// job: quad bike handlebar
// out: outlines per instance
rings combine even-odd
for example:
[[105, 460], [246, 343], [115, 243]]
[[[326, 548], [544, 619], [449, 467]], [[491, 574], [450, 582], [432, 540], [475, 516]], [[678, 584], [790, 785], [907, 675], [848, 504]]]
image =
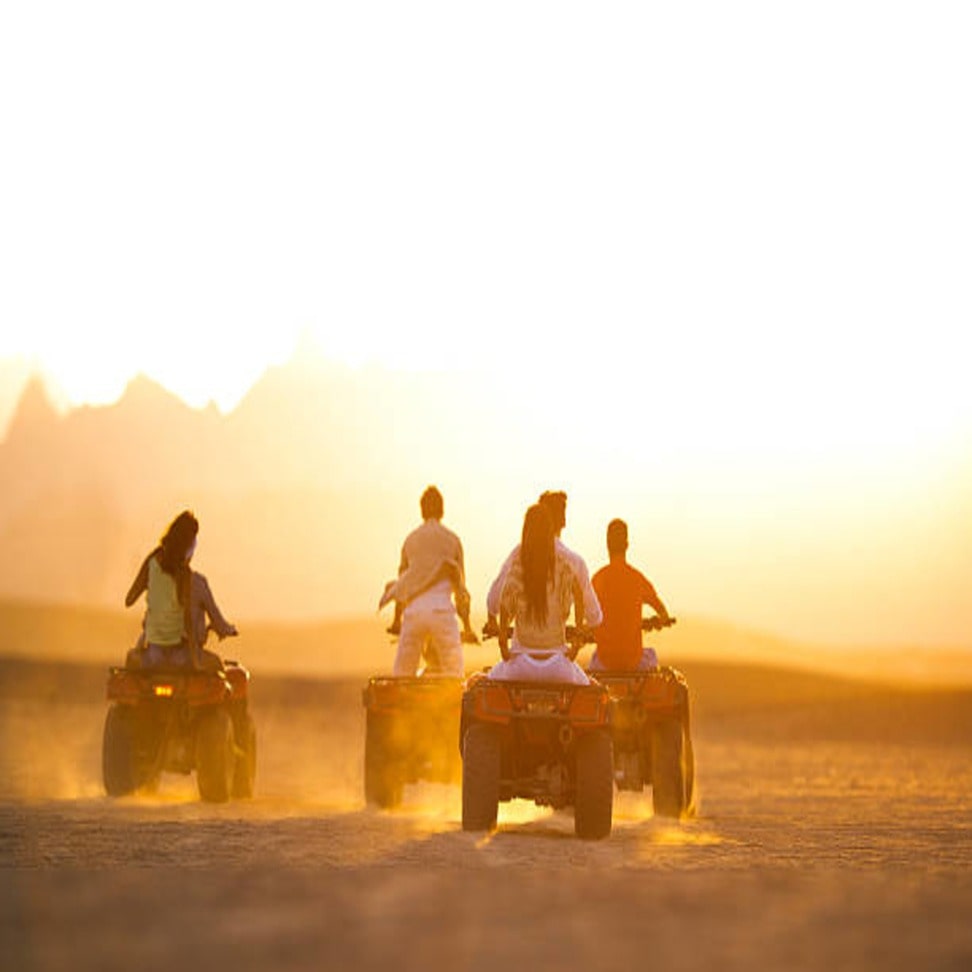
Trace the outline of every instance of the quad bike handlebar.
[[677, 623], [677, 618], [669, 616], [663, 619], [656, 614], [651, 617], [642, 619], [641, 628], [644, 631], [651, 631], [662, 630], [665, 628], [673, 626]]
[[[566, 625], [565, 630], [565, 640], [572, 650], [569, 654], [573, 657], [587, 644], [593, 643], [595, 639], [594, 628], [587, 626]], [[662, 618], [656, 614], [651, 617], [642, 619], [641, 626], [642, 631], [657, 631], [672, 626], [677, 623], [677, 618], [671, 617]], [[499, 633], [498, 625], [495, 620], [490, 618], [486, 622], [483, 627], [482, 634], [484, 640], [497, 637]], [[507, 629], [507, 639], [512, 638], [514, 628], [510, 625]]]

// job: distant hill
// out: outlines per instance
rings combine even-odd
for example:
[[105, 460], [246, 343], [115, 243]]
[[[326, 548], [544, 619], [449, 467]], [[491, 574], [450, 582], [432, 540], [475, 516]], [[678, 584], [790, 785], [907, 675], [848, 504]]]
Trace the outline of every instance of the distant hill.
[[[653, 638], [663, 664], [688, 665], [701, 660], [748, 667], [764, 680], [780, 669], [800, 670], [905, 685], [972, 685], [972, 653], [930, 649], [837, 651], [793, 642], [711, 620], [683, 618], [677, 626]], [[313, 622], [253, 622], [242, 625], [240, 637], [208, 645], [226, 657], [240, 659], [255, 672], [315, 676], [362, 676], [389, 673], [395, 650], [394, 640], [384, 632], [385, 622], [374, 615]], [[137, 638], [141, 616], [138, 610], [87, 608], [0, 599], [0, 657], [110, 665], [123, 663], [125, 653]], [[495, 640], [464, 648], [467, 671], [493, 664], [499, 655]], [[579, 659], [586, 665], [591, 649], [585, 648]]]
[[[115, 405], [79, 408], [59, 417], [38, 377], [28, 381], [0, 449], [0, 596], [106, 606], [119, 605], [138, 565], [173, 515], [190, 506], [203, 522], [195, 565], [208, 574], [226, 611], [248, 617], [320, 617], [360, 612], [375, 604], [384, 581], [396, 570], [400, 540], [418, 521], [418, 496], [436, 470], [447, 477], [467, 450], [458, 411], [441, 405], [461, 392], [449, 376], [394, 375], [376, 370], [357, 372], [306, 356], [268, 370], [233, 411], [224, 416], [214, 407], [195, 410], [145, 376], [133, 380]], [[448, 501], [470, 488], [454, 484]], [[407, 415], [394, 404], [403, 398], [410, 402]], [[478, 515], [489, 516], [485, 494]]]
[[0, 447], [0, 597], [117, 609], [144, 556], [176, 513], [189, 506], [203, 524], [194, 566], [208, 575], [220, 605], [234, 619], [305, 621], [368, 615], [397, 565], [401, 540], [419, 521], [418, 496], [431, 481], [443, 488], [447, 523], [462, 535], [474, 608], [482, 609], [488, 584], [519, 536], [524, 508], [545, 488], [565, 488], [570, 495], [565, 540], [596, 569], [605, 559], [604, 528], [611, 516], [623, 516], [631, 526], [633, 561], [649, 574], [674, 614], [710, 614], [747, 626], [832, 645], [907, 643], [969, 645], [967, 596], [972, 573], [972, 459], [960, 444], [946, 457], [880, 470], [824, 463], [806, 480], [789, 472], [763, 481], [759, 468], [729, 455], [704, 468], [680, 445], [657, 446], [654, 429], [678, 403], [654, 403], [641, 415], [628, 397], [591, 401], [581, 389], [560, 387], [555, 376], [394, 371], [340, 366], [305, 347], [287, 363], [268, 369], [231, 412], [192, 408], [147, 377], [135, 377], [115, 404], [58, 412], [40, 378], [27, 382]]

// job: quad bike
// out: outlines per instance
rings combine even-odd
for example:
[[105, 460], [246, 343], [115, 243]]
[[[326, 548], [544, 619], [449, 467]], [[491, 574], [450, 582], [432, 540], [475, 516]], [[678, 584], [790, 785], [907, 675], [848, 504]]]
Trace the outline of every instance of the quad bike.
[[110, 705], [104, 726], [102, 760], [104, 786], [108, 795], [115, 797], [156, 786], [163, 771], [189, 774], [195, 770], [199, 795], [206, 802], [220, 802], [253, 796], [256, 766], [256, 729], [248, 708], [249, 672], [235, 661], [223, 661], [223, 670], [205, 671], [183, 667], [140, 669], [110, 667], [106, 695]]
[[401, 803], [405, 784], [421, 781], [456, 783], [460, 778], [460, 760], [454, 743], [458, 734], [463, 681], [459, 678], [424, 675], [415, 677], [393, 676], [371, 678], [363, 692], [363, 701], [366, 711], [364, 786], [366, 803], [385, 809], [394, 808]]
[[[460, 736], [462, 759], [462, 824], [465, 831], [486, 831], [495, 828], [499, 802], [521, 797], [556, 809], [573, 806], [576, 836], [586, 839], [603, 839], [611, 833], [614, 789], [610, 724], [611, 697], [605, 688], [593, 681], [588, 685], [553, 682], [493, 680], [482, 672], [469, 677], [463, 697]], [[487, 625], [483, 636], [494, 634]]]
[[[683, 674], [669, 665], [645, 670], [629, 671], [589, 670], [588, 674], [606, 687], [612, 698], [612, 727], [615, 781], [619, 790], [638, 792], [651, 785], [654, 813], [660, 816], [678, 818], [693, 814], [695, 802], [695, 764], [690, 728], [688, 687]], [[642, 630], [660, 630], [675, 623], [675, 619], [653, 617], [642, 621]]]

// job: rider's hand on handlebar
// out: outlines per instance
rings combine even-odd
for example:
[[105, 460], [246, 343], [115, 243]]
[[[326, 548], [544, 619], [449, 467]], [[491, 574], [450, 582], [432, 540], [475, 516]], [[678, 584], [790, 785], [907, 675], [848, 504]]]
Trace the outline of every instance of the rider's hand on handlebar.
[[676, 618], [671, 616], [667, 616], [663, 618], [657, 615], [642, 620], [642, 630], [649, 631], [655, 631], [672, 626], [678, 622]]

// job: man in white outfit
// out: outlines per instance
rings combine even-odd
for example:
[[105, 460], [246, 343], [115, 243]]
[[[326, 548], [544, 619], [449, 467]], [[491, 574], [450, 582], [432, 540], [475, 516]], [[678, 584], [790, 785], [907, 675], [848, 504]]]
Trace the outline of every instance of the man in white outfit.
[[[583, 599], [583, 618], [585, 626], [593, 628], [602, 623], [603, 616], [600, 604], [591, 582], [587, 565], [581, 556], [568, 548], [559, 537], [566, 523], [566, 493], [562, 491], [545, 491], [537, 501], [546, 508], [552, 520], [555, 532], [555, 548], [568, 562]], [[503, 589], [511, 567], [521, 550], [519, 543], [508, 556], [487, 594], [487, 630], [496, 631]]]
[[442, 495], [435, 486], [425, 489], [420, 501], [423, 523], [408, 535], [402, 548], [399, 576], [409, 573], [409, 589], [419, 591], [406, 605], [403, 612], [397, 652], [393, 668], [394, 676], [415, 676], [424, 658], [425, 665], [424, 673], [462, 678], [464, 672], [459, 625], [453, 600], [454, 580], [450, 575], [458, 567], [458, 587], [464, 590], [464, 560], [462, 546], [458, 536], [441, 524], [444, 508]]

